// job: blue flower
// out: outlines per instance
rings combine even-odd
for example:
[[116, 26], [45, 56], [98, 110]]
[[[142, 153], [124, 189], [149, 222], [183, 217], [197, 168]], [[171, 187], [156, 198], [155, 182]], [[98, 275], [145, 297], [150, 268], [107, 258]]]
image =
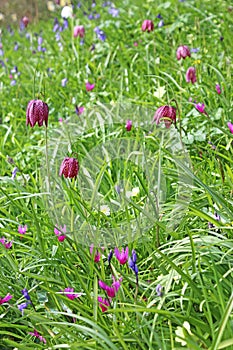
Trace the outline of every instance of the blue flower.
[[21, 292], [25, 298], [25, 299], [30, 301], [31, 299], [28, 293], [28, 291], [25, 287], [22, 291], [21, 289]]
[[157, 296], [161, 297], [163, 295], [162, 288], [163, 290], [163, 286], [159, 284], [156, 286], [156, 290]]
[[30, 303], [31, 302], [25, 302], [23, 303], [18, 305], [18, 309], [22, 312], [22, 316], [23, 315], [25, 307], [26, 309], [27, 307]]
[[136, 266], [137, 256], [135, 250], [132, 250], [132, 255], [129, 259], [128, 262], [129, 266], [134, 272], [137, 278], [138, 274], [138, 270], [139, 272], [137, 265]]

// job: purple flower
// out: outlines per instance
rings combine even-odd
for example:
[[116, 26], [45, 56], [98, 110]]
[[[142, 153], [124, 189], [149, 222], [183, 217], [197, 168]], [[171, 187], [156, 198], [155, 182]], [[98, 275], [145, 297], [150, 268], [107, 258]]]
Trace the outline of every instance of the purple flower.
[[218, 94], [221, 94], [221, 88], [219, 84], [215, 84], [217, 85], [215, 87]]
[[43, 38], [40, 36], [38, 36], [38, 45], [41, 46], [43, 42]]
[[33, 332], [29, 332], [29, 334], [37, 338], [42, 342], [45, 344], [46, 344], [46, 339], [39, 334], [38, 331], [34, 330]]
[[111, 287], [104, 283], [103, 281], [99, 280], [99, 287], [104, 290], [105, 290], [108, 296], [112, 298], [116, 296], [116, 294], [118, 291], [120, 287], [122, 280], [122, 278], [120, 278], [117, 282], [113, 276], [112, 279], [113, 277], [113, 282], [111, 286]]
[[193, 85], [197, 80], [196, 75], [196, 71], [195, 67], [189, 67], [186, 73], [186, 80], [189, 84], [190, 81]]
[[21, 289], [21, 292], [25, 298], [26, 300], [30, 301], [31, 299], [29, 295], [28, 291], [25, 287], [22, 291]]
[[159, 13], [156, 17], [159, 19], [162, 19], [161, 13], [160, 15]]
[[[103, 298], [99, 296], [98, 297], [97, 299], [100, 305], [99, 305], [103, 313], [104, 312], [105, 312], [108, 308], [110, 305], [109, 300], [107, 298]], [[111, 302], [111, 297], [110, 300]]]
[[71, 300], [74, 300], [75, 298], [79, 298], [81, 294], [75, 293], [74, 292], [74, 288], [73, 288], [68, 287], [64, 289], [64, 296], [65, 294], [67, 298]]
[[111, 249], [110, 251], [107, 258], [109, 265], [111, 262], [111, 260], [113, 256], [113, 252]]
[[73, 158], [66, 157], [62, 162], [61, 166], [60, 167], [59, 176], [63, 176], [62, 175], [66, 178], [76, 178], [78, 174], [79, 168], [79, 164], [77, 159]]
[[83, 107], [78, 107], [76, 104], [75, 111], [77, 115], [81, 115], [84, 111], [85, 108]]
[[11, 299], [12, 299], [13, 296], [8, 293], [5, 297], [1, 298], [0, 296], [0, 305], [7, 302]]
[[14, 79], [12, 80], [11, 80], [10, 84], [11, 86], [15, 86], [16, 84], [16, 80]]
[[128, 247], [126, 247], [125, 251], [123, 247], [121, 252], [117, 249], [119, 248], [115, 248], [114, 251], [115, 255], [117, 259], [120, 263], [121, 265], [125, 264], [128, 260]]
[[141, 29], [144, 33], [145, 31], [150, 32], [154, 30], [154, 24], [152, 20], [149, 20], [147, 19], [143, 21], [141, 28]]
[[69, 79], [66, 78], [62, 79], [61, 83], [62, 87], [65, 87], [68, 81], [68, 80]]
[[200, 48], [193, 48], [189, 50], [191, 51], [189, 52], [196, 53], [200, 51]]
[[158, 26], [159, 28], [164, 26], [164, 22], [165, 21], [161, 20], [160, 21], [158, 24]]
[[130, 131], [132, 127], [132, 121], [131, 120], [127, 120], [126, 125], [127, 126], [125, 126], [127, 131]]
[[59, 242], [63, 242], [64, 241], [66, 237], [65, 232], [66, 234], [66, 225], [62, 226], [64, 227], [60, 226], [60, 232], [55, 226], [54, 231], [54, 232], [57, 237]]
[[[101, 257], [101, 255], [99, 251], [97, 250], [99, 249], [96, 249], [94, 257], [94, 262], [99, 262]], [[92, 256], [94, 249], [94, 244], [91, 244], [90, 247], [90, 253]]]
[[0, 238], [0, 243], [2, 243], [6, 249], [10, 249], [12, 246], [13, 241], [7, 241], [5, 237], [1, 237], [3, 238]]
[[203, 102], [202, 104], [200, 103], [196, 104], [195, 103], [195, 107], [200, 113], [205, 114], [206, 114], [205, 110], [205, 106]]
[[67, 18], [64, 18], [63, 21], [63, 25], [64, 29], [67, 29], [68, 27], [68, 22]]
[[14, 167], [13, 171], [12, 169], [12, 175], [11, 179], [14, 180], [16, 176], [16, 173], [20, 171], [19, 170], [17, 167]]
[[109, 14], [113, 15], [111, 16], [114, 17], [118, 17], [119, 15], [119, 9], [117, 9], [113, 7], [108, 9]]
[[231, 133], [233, 134], [233, 124], [230, 122], [228, 122], [227, 125]]
[[22, 312], [22, 316], [24, 313], [24, 309], [28, 307], [27, 306], [31, 303], [29, 302], [25, 302], [23, 303], [18, 305], [18, 309]]
[[18, 226], [18, 233], [23, 234], [25, 234], [27, 230], [27, 225], [21, 226], [22, 225]]
[[15, 41], [14, 51], [17, 51], [19, 46], [18, 45], [17, 41], [16, 43]]
[[128, 263], [129, 267], [133, 270], [136, 276], [137, 279], [138, 277], [138, 268], [136, 264], [137, 258], [136, 251], [134, 250], [132, 250], [132, 256], [129, 258]]
[[28, 104], [26, 114], [26, 125], [30, 124], [31, 127], [35, 127], [34, 126], [37, 122], [40, 128], [43, 124], [44, 121], [47, 128], [48, 124], [48, 118], [49, 112], [48, 105], [44, 102], [40, 100], [31, 100]]
[[159, 284], [156, 286], [156, 292], [159, 297], [160, 297], [163, 295], [162, 288], [163, 290], [163, 286]]
[[106, 40], [106, 36], [104, 32], [103, 31], [98, 28], [100, 27], [96, 27], [94, 30], [97, 35], [98, 39], [102, 40], [100, 41], [105, 41]]
[[181, 58], [185, 59], [187, 57], [191, 57], [191, 55], [189, 47], [185, 45], [181, 45], [183, 46], [179, 46], [176, 52], [177, 61], [178, 60], [182, 59]]
[[86, 91], [91, 91], [95, 88], [95, 84], [91, 84], [90, 82], [87, 82], [85, 86], [86, 86]]
[[157, 109], [153, 118], [153, 121], [156, 122], [157, 126], [159, 124], [161, 120], [165, 120], [164, 121], [166, 128], [168, 128], [170, 127], [172, 122], [174, 122], [175, 125], [176, 123], [176, 108], [171, 106], [165, 105], [166, 106], [162, 106]]

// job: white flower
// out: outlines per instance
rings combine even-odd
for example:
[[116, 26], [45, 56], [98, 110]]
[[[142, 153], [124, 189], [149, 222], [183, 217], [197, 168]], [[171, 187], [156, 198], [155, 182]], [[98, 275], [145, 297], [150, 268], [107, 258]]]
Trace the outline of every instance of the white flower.
[[131, 190], [133, 191], [126, 191], [126, 197], [128, 198], [132, 197], [136, 197], [139, 193], [140, 192], [139, 187], [136, 187]]
[[175, 336], [175, 341], [181, 343], [181, 346], [186, 346], [187, 344], [187, 342], [185, 340], [184, 328], [188, 333], [188, 334], [192, 335], [190, 328], [190, 324], [186, 321], [184, 322], [182, 327], [178, 326], [175, 332], [175, 333], [177, 336], [176, 338]]
[[67, 18], [71, 18], [72, 16], [73, 10], [72, 12], [72, 7], [68, 6], [67, 6], [63, 7], [63, 8], [61, 12], [61, 17], [67, 19]]
[[107, 205], [103, 205], [101, 206], [100, 207], [100, 211], [107, 216], [110, 216], [110, 209]]

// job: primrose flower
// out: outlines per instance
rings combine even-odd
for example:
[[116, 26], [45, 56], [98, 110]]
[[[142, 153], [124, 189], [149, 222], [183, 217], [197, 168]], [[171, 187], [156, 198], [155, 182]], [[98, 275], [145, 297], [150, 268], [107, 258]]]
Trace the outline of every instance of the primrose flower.
[[112, 279], [113, 277], [113, 282], [111, 286], [111, 287], [105, 284], [103, 281], [99, 280], [99, 287], [104, 290], [105, 290], [108, 296], [112, 298], [116, 296], [116, 294], [118, 291], [121, 285], [122, 279], [121, 277], [117, 282], [113, 276]]
[[218, 94], [221, 94], [221, 88], [219, 84], [215, 84], [217, 85], [215, 87]]
[[205, 110], [205, 106], [203, 102], [202, 104], [200, 103], [196, 104], [195, 103], [195, 107], [200, 113], [205, 114], [206, 114]]
[[177, 61], [178, 60], [182, 59], [181, 58], [185, 59], [187, 57], [191, 57], [191, 55], [189, 47], [185, 45], [181, 45], [183, 46], [179, 46], [176, 52]]
[[66, 225], [63, 226], [65, 227], [60, 226], [60, 232], [55, 226], [54, 231], [54, 232], [57, 237], [59, 242], [63, 242], [64, 241], [66, 237], [65, 232], [66, 234]]
[[125, 264], [128, 260], [128, 247], [126, 247], [125, 251], [123, 247], [121, 252], [117, 249], [119, 248], [115, 248], [114, 251], [115, 255], [117, 259], [120, 263], [121, 265]]
[[186, 80], [189, 84], [190, 81], [193, 85], [197, 80], [196, 75], [196, 71], [195, 67], [189, 67], [186, 73]]
[[64, 175], [65, 178], [76, 178], [78, 174], [79, 168], [79, 164], [77, 160], [78, 159], [66, 157], [62, 162], [59, 173], [59, 177], [60, 176]]
[[5, 297], [1, 298], [0, 296], [0, 305], [6, 303], [11, 299], [12, 299], [13, 296], [8, 293]]
[[158, 108], [155, 113], [153, 120], [158, 125], [160, 122], [160, 120], [164, 120], [165, 125], [166, 129], [170, 127], [172, 122], [174, 122], [175, 125], [176, 123], [176, 108], [171, 106], [166, 105]]
[[48, 121], [49, 109], [47, 104], [41, 100], [31, 100], [28, 104], [26, 114], [26, 125], [30, 124], [31, 127], [35, 127], [34, 126], [37, 122], [40, 128], [43, 124], [44, 121], [47, 128], [48, 124]]
[[74, 27], [74, 31], [73, 33], [74, 37], [78, 37], [83, 38], [85, 34], [85, 28], [81, 25], [76, 26]]
[[18, 233], [23, 234], [25, 234], [27, 230], [27, 225], [21, 226], [22, 225], [18, 226]]
[[37, 338], [42, 342], [45, 344], [46, 344], [46, 339], [40, 335], [38, 331], [34, 330], [33, 332], [29, 332], [29, 334]]
[[233, 124], [229, 122], [228, 121], [227, 125], [231, 133], [233, 134]]
[[99, 296], [98, 297], [97, 299], [100, 305], [99, 305], [103, 313], [104, 312], [105, 312], [108, 308], [110, 305], [109, 300], [111, 301], [111, 299], [103, 298]]
[[64, 293], [68, 299], [73, 300], [76, 298], [79, 298], [81, 294], [75, 293], [74, 292], [74, 288], [73, 288], [68, 287], [64, 289]]
[[152, 20], [149, 20], [147, 19], [143, 21], [141, 28], [141, 29], [144, 33], [145, 31], [150, 32], [154, 30], [154, 24]]
[[127, 126], [125, 126], [127, 131], [130, 131], [132, 127], [132, 121], [131, 120], [127, 120], [126, 125]]

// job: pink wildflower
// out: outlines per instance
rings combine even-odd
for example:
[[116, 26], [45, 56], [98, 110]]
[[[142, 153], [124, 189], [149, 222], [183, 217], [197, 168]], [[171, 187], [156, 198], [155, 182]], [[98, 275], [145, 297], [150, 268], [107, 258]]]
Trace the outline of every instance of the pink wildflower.
[[66, 230], [66, 225], [63, 226], [65, 227], [60, 226], [60, 232], [55, 226], [54, 231], [54, 232], [57, 237], [59, 242], [63, 242], [66, 238], [66, 234], [65, 236]]
[[2, 243], [5, 247], [6, 249], [10, 249], [12, 246], [13, 241], [7, 241], [5, 237], [1, 237], [3, 238], [0, 238], [0, 243]]
[[107, 298], [103, 298], [99, 296], [98, 295], [98, 299], [97, 297], [99, 303], [101, 304], [99, 305], [103, 313], [104, 312], [108, 309], [108, 308], [110, 305], [109, 301], [111, 301], [111, 299], [108, 300]]
[[186, 73], [186, 80], [189, 84], [190, 81], [193, 85], [197, 80], [196, 75], [196, 71], [195, 67], [189, 67]]
[[114, 251], [115, 255], [117, 259], [120, 263], [121, 264], [123, 265], [124, 264], [128, 261], [128, 247], [126, 247], [125, 251], [123, 247], [121, 252], [117, 249], [119, 248], [115, 248]]
[[221, 94], [221, 88], [219, 84], [215, 84], [217, 85], [215, 87], [218, 94]]
[[149, 20], [147, 19], [143, 21], [141, 28], [141, 29], [144, 33], [145, 31], [150, 32], [154, 30], [154, 24], [152, 20]]
[[108, 296], [112, 298], [116, 296], [116, 294], [118, 291], [121, 285], [122, 279], [121, 277], [117, 282], [113, 276], [112, 279], [113, 277], [113, 282], [111, 286], [111, 287], [105, 284], [103, 281], [99, 280], [99, 287], [104, 290], [105, 290]]
[[191, 57], [191, 55], [189, 47], [185, 45], [181, 45], [183, 46], [179, 46], [176, 52], [177, 61], [178, 60], [182, 59], [181, 58], [185, 59], [187, 57]]
[[231, 133], [233, 134], [233, 124], [229, 122], [228, 121], [227, 125]]
[[166, 128], [168, 128], [170, 127], [172, 122], [174, 122], [175, 125], [176, 123], [176, 108], [171, 106], [166, 105], [158, 108], [155, 113], [153, 120], [158, 125], [160, 122], [160, 120], [164, 120], [164, 121]]
[[77, 177], [79, 169], [79, 164], [77, 160], [78, 159], [66, 157], [62, 162], [59, 173], [60, 176], [64, 175], [65, 178], [72, 178]]
[[21, 224], [19, 227], [18, 225], [18, 233], [23, 234], [25, 234], [27, 230], [27, 225], [22, 226]]
[[40, 128], [43, 124], [44, 121], [47, 128], [48, 124], [48, 118], [49, 112], [48, 105], [44, 102], [40, 100], [31, 100], [28, 104], [26, 114], [26, 125], [30, 124], [31, 127], [35, 127], [34, 126], [37, 122]]
[[127, 131], [130, 131], [132, 127], [132, 121], [131, 120], [127, 120], [126, 125], [127, 126], [125, 126]]
[[96, 84], [90, 84], [92, 83], [88, 82], [86, 84], [86, 91], [92, 91], [94, 89], [95, 85]]
[[42, 342], [45, 344], [46, 344], [46, 339], [40, 335], [38, 331], [34, 330], [33, 332], [29, 332], [29, 334], [37, 338]]
[[[101, 257], [101, 255], [99, 251], [97, 250], [95, 251], [94, 262], [99, 262]], [[90, 253], [92, 256], [94, 248], [94, 244], [91, 244], [90, 247]]]
[[75, 300], [73, 299], [78, 298], [82, 295], [78, 293], [74, 293], [74, 288], [73, 288], [68, 287], [64, 289], [64, 293], [68, 299], [69, 298], [71, 300]]
[[13, 296], [8, 293], [5, 297], [1, 298], [0, 296], [0, 305], [7, 302], [11, 299], [12, 299]]

